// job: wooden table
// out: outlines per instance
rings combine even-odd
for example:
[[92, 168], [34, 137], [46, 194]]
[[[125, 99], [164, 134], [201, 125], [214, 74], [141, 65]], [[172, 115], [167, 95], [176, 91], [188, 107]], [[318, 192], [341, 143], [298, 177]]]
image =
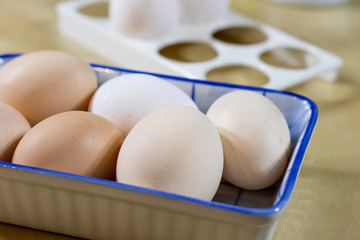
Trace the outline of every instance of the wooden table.
[[[339, 56], [344, 60], [344, 65], [341, 69], [338, 80], [334, 82], [328, 82], [315, 78], [288, 90], [304, 95], [314, 100], [319, 108], [319, 120], [305, 158], [293, 196], [286, 210], [280, 219], [273, 240], [279, 240], [290, 239], [295, 240], [344, 239], [360, 239], [360, 53], [360, 1], [354, 0], [343, 6], [323, 8], [312, 8], [288, 6], [270, 3], [264, 0], [232, 0], [231, 7], [235, 10], [292, 34]], [[58, 32], [56, 15], [54, 7], [58, 1], [52, 0], [34, 0], [30, 1], [0, 0], [0, 53], [19, 52], [28, 52], [45, 49], [55, 49], [71, 52], [89, 61], [113, 65], [113, 63], [95, 54], [76, 43], [64, 37]], [[73, 239], [75, 238], [0, 223], [0, 240], [11, 239]]]

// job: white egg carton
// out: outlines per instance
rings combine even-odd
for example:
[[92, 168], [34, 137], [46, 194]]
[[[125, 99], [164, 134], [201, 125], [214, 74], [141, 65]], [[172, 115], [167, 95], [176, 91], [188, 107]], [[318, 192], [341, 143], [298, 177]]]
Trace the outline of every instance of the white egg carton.
[[[181, 24], [170, 34], [157, 40], [135, 38], [122, 35], [116, 32], [111, 28], [107, 17], [98, 17], [82, 14], [78, 9], [94, 4], [104, 2], [103, 0], [77, 0], [58, 3], [56, 8], [58, 16], [58, 25], [61, 33], [122, 67], [182, 76], [191, 78], [204, 79], [210, 70], [226, 65], [244, 65], [259, 70], [267, 76], [269, 81], [263, 87], [277, 89], [284, 89], [315, 77], [320, 77], [329, 81], [334, 81], [337, 77], [338, 71], [342, 64], [342, 60], [338, 57], [313, 45], [270, 26], [254, 20], [237, 13], [231, 12], [223, 19], [209, 24]], [[168, 45], [186, 42], [206, 42], [217, 51], [217, 57], [207, 61], [194, 63], [172, 60], [159, 54], [159, 50]], [[260, 55], [267, 51], [282, 47], [299, 49], [308, 53], [308, 59], [303, 60], [310, 66], [300, 69], [291, 69], [278, 67], [265, 63], [260, 59]], [[267, 35], [267, 40], [256, 44], [243, 45], [226, 43], [216, 39], [212, 35], [214, 31], [232, 26], [247, 26], [257, 28]]]
[[[174, 194], [118, 183], [114, 181], [100, 179], [14, 164], [0, 161], [0, 222], [8, 223], [88, 239], [112, 240], [116, 239], [177, 240], [187, 239], [200, 240], [234, 240], [238, 239], [255, 240], [271, 240], [279, 218], [285, 209], [291, 198], [303, 160], [308, 145], [317, 120], [318, 112], [317, 106], [308, 98], [292, 93], [255, 87], [249, 87], [208, 81], [188, 79], [166, 75], [154, 74], [176, 85], [191, 97], [202, 112], [206, 112], [210, 105], [219, 97], [228, 92], [235, 90], [244, 90], [255, 91], [262, 94], [276, 104], [284, 115], [289, 126], [292, 144], [289, 163], [283, 177], [274, 185], [263, 190], [249, 191], [241, 189], [226, 183], [222, 183], [213, 201], [206, 201]], [[132, 73], [146, 73], [95, 64], [91, 64], [97, 75], [99, 85], [116, 76]], [[0, 68], [9, 61], [19, 54], [0, 54]]]

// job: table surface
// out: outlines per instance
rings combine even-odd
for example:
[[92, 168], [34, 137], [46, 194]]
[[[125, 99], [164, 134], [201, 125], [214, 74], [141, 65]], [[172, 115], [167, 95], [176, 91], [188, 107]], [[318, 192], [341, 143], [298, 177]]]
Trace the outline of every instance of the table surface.
[[[324, 239], [360, 239], [360, 77], [360, 1], [356, 0], [350, 1], [345, 5], [332, 7], [312, 8], [276, 4], [263, 0], [231, 0], [232, 9], [271, 25], [322, 48], [339, 56], [344, 60], [344, 65], [340, 70], [338, 79], [334, 82], [328, 82], [315, 78], [287, 90], [304, 95], [315, 101], [319, 108], [319, 119], [305, 158], [293, 196], [286, 210], [280, 219], [273, 240], [290, 239], [294, 240], [299, 239], [315, 240]], [[55, 4], [60, 1], [50, 0], [36, 0], [28, 1], [8, 0], [0, 0], [0, 53], [19, 52], [28, 52], [46, 49], [55, 49], [71, 52], [88, 61], [113, 65], [114, 63], [99, 56], [78, 44], [62, 36], [58, 30], [55, 9]], [[71, 237], [0, 223], [0, 240], [9, 239], [75, 239]]]

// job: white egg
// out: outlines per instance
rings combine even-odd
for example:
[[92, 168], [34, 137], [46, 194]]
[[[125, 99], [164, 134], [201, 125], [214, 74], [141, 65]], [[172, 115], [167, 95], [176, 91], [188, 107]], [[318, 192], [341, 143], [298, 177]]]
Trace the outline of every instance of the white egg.
[[111, 25], [115, 30], [115, 31], [128, 36], [144, 38], [155, 38], [163, 36], [167, 34], [177, 26], [179, 13], [178, 0], [110, 0], [109, 9], [109, 18]]
[[116, 125], [123, 133], [126, 136], [136, 123], [151, 112], [165, 106], [174, 105], [183, 105], [192, 107], [196, 109], [198, 108], [194, 102], [186, 93], [176, 86], [162, 79], [151, 75], [143, 74], [126, 74], [109, 80], [99, 87], [93, 96], [89, 106], [89, 111], [104, 117], [108, 119]]
[[179, 0], [180, 6], [180, 21], [184, 23], [196, 24], [197, 23], [206, 23], [216, 21], [221, 19], [225, 17], [225, 15], [229, 9], [229, 0]]
[[123, 143], [118, 156], [117, 167], [117, 181], [123, 183], [169, 192], [197, 198], [207, 200], [211, 200], [214, 196], [220, 184], [223, 168], [223, 154], [221, 140], [216, 128], [204, 114], [198, 110], [187, 106], [167, 106], [151, 113], [141, 120], [130, 132]]
[[224, 153], [224, 169], [223, 178], [229, 182], [239, 187], [247, 189], [256, 190], [268, 187], [275, 183], [285, 171], [290, 153], [290, 132], [286, 120], [283, 115], [274, 103], [262, 95], [251, 91], [234, 91], [220, 97], [212, 104], [208, 110], [207, 115], [217, 128], [221, 136]]

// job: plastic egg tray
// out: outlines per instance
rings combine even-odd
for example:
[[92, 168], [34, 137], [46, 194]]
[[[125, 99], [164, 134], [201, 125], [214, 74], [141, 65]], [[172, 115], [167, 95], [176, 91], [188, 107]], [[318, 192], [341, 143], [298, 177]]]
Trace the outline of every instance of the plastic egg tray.
[[[290, 160], [283, 177], [274, 185], [263, 190], [251, 191], [240, 189], [227, 183], [222, 183], [213, 201], [206, 201], [159, 191], [122, 184], [117, 182], [38, 168], [18, 165], [6, 162], [0, 162], [0, 221], [12, 224], [89, 239], [192, 239], [233, 240], [237, 239], [256, 240], [271, 240], [278, 220], [289, 202], [297, 180], [304, 156], [317, 120], [318, 112], [317, 106], [306, 97], [287, 92], [262, 88], [199, 80], [195, 80], [160, 74], [153, 74], [174, 84], [191, 96], [201, 111], [206, 112], [209, 106], [221, 95], [234, 90], [248, 90], [260, 93], [275, 103], [283, 113], [289, 126], [292, 143]], [[116, 76], [132, 73], [147, 73], [96, 64], [91, 64], [97, 75], [99, 85]], [[1, 67], [19, 54], [0, 54], [0, 67]]]
[[[190, 78], [215, 80], [278, 89], [283, 89], [315, 77], [319, 77], [331, 81], [337, 78], [338, 70], [342, 65], [342, 59], [313, 45], [270, 26], [251, 19], [240, 14], [229, 11], [228, 15], [223, 19], [216, 22], [205, 24], [179, 24], [172, 33], [157, 39], [142, 39], [125, 36], [115, 32], [110, 26], [106, 10], [108, 2], [96, 0], [77, 0], [62, 2], [57, 5], [58, 21], [59, 28], [62, 34], [79, 43], [122, 67], [182, 76]], [[207, 54], [215, 56], [209, 56], [204, 59], [193, 59], [201, 55], [196, 53], [189, 59], [182, 59], [163, 53], [163, 50], [171, 48], [175, 51], [179, 51], [181, 55], [191, 51], [196, 52], [199, 47], [208, 49]]]

